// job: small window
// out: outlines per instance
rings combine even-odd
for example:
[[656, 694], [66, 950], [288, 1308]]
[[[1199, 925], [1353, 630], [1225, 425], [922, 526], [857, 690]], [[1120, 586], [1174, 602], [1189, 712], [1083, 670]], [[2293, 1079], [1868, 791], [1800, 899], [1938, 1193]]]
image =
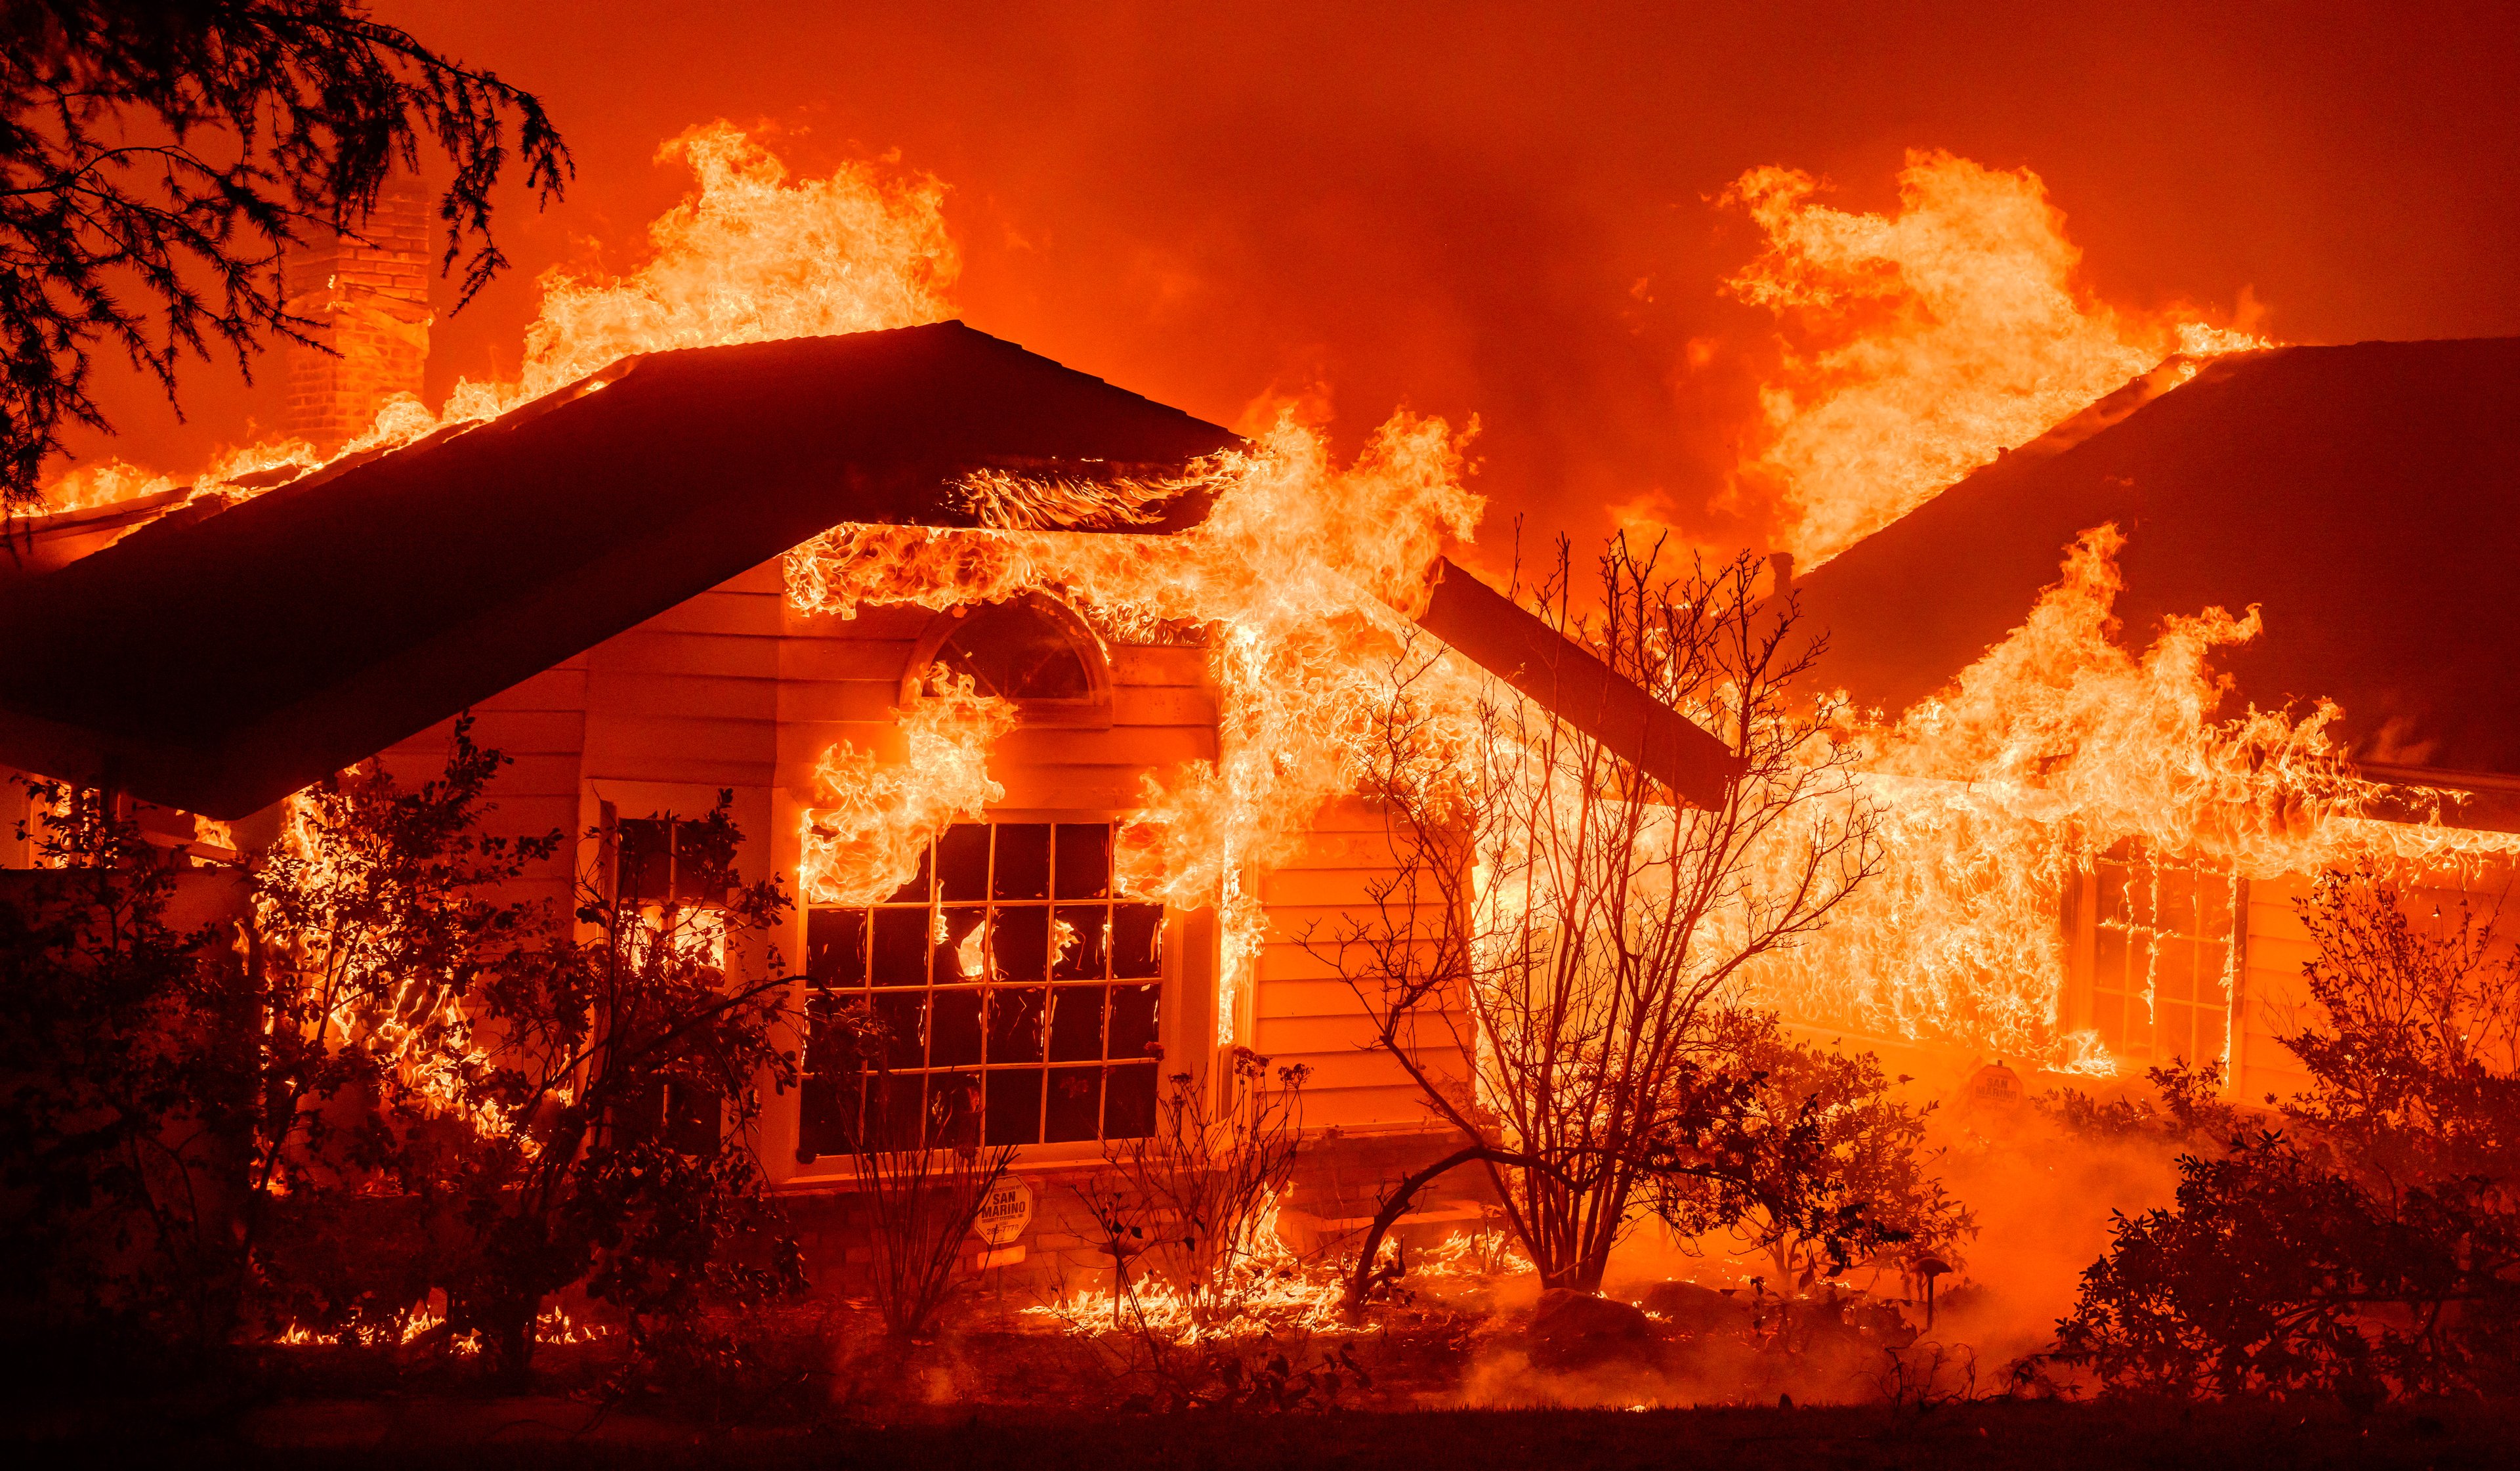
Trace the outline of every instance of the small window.
[[2124, 843], [2103, 856], [2080, 886], [2074, 921], [2085, 1021], [2113, 1055], [2131, 1064], [2155, 1067], [2179, 1058], [2194, 1064], [2224, 1060], [2227, 1054], [2232, 996], [2241, 962], [2241, 919], [2246, 907], [2246, 880], [2193, 860], [2159, 856]]
[[617, 896], [625, 908], [651, 904], [722, 905], [731, 880], [731, 854], [718, 852], [700, 839], [700, 825], [662, 815], [618, 820]]
[[[1160, 1053], [1163, 907], [1115, 896], [1111, 823], [958, 823], [932, 845], [919, 874], [881, 905], [812, 909], [806, 919], [811, 1016], [800, 1155], [849, 1153], [862, 1136], [901, 1146], [925, 1136], [1019, 1145], [1145, 1136], [1153, 1129]], [[881, 1055], [868, 1055], [840, 1023], [845, 1011], [879, 1023]]]

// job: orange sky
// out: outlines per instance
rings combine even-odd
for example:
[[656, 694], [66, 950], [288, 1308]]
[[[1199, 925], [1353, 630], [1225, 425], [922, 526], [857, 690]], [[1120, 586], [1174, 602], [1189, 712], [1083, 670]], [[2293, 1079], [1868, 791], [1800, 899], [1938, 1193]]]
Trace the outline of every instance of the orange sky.
[[[378, 0], [379, 16], [543, 96], [575, 151], [579, 176], [564, 205], [541, 216], [511, 208], [500, 228], [518, 269], [435, 333], [431, 390], [511, 364], [539, 268], [561, 259], [630, 263], [646, 223], [683, 192], [684, 176], [652, 161], [658, 141], [716, 116], [779, 129], [775, 145], [800, 172], [887, 149], [953, 186], [947, 212], [966, 252], [959, 298], [971, 324], [1204, 417], [1235, 424], [1263, 395], [1327, 389], [1347, 447], [1399, 405], [1482, 422], [1480, 485], [1497, 500], [1489, 542], [1512, 514], [1584, 536], [1607, 529], [1603, 505], [1661, 491], [1692, 533], [1718, 543], [1751, 533], [1699, 507], [1721, 486], [1773, 327], [1716, 289], [1755, 249], [1754, 232], [1709, 198], [1748, 166], [1780, 162], [1830, 176], [1848, 207], [1887, 207], [1903, 149], [1923, 145], [2044, 175], [2102, 297], [2134, 308], [2183, 299], [2227, 311], [2244, 286], [2272, 308], [2264, 328], [2291, 343], [2519, 333], [2520, 23], [2510, 7], [2316, 7], [2183, 3], [1672, 6], [1037, 5], [533, 4]], [[183, 425], [128, 379], [108, 384], [121, 443], [79, 442], [171, 470], [278, 417], [276, 360], [253, 391], [197, 368]]]

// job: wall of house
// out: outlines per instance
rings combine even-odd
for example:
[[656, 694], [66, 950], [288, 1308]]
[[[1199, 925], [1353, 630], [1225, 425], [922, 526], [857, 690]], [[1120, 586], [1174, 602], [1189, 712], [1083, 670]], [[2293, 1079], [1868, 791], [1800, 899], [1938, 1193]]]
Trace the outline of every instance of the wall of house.
[[[2235, 1005], [2231, 1068], [2233, 1099], [2262, 1106], [2270, 1093], [2286, 1100], [2309, 1087], [2311, 1079], [2278, 1038], [2301, 1029], [2309, 1000], [2302, 970], [2318, 953], [2297, 905], [2312, 893], [2308, 876], [2288, 875], [2250, 884], [2242, 988]], [[2470, 904], [2480, 925], [2491, 919], [2520, 879], [2520, 864], [2504, 860], [2478, 863], [2462, 871], [2437, 870], [2402, 893], [2402, 905], [2422, 924], [2438, 913], [2454, 926], [2459, 905]]]
[[[876, 607], [850, 619], [793, 611], [776, 558], [480, 705], [472, 737], [515, 758], [495, 787], [494, 832], [586, 834], [607, 800], [624, 816], [703, 811], [722, 788], [732, 792], [745, 839], [744, 874], [783, 874], [793, 882], [803, 813], [825, 803], [813, 769], [839, 740], [900, 759], [900, 683], [917, 644], [938, 616], [917, 607]], [[1369, 884], [1392, 867], [1381, 821], [1360, 804], [1337, 804], [1320, 819], [1299, 860], [1264, 883], [1270, 928], [1254, 984], [1237, 988], [1230, 1034], [1282, 1065], [1309, 1068], [1305, 1126], [1354, 1135], [1424, 1131], [1427, 1110], [1395, 1059], [1367, 1050], [1374, 1033], [1354, 991], [1302, 940], [1332, 935], [1369, 906]], [[1120, 816], [1138, 805], [1148, 774], [1216, 756], [1218, 714], [1203, 649], [1166, 645], [1113, 645], [1109, 728], [1020, 725], [990, 751], [990, 775], [1007, 788], [997, 818]], [[1167, 942], [1166, 1057], [1201, 1069], [1217, 1049], [1217, 938], [1211, 916], [1177, 917]], [[797, 1165], [794, 1108], [781, 1108], [760, 1146], [775, 1174], [806, 1186], [839, 1172], [839, 1160]], [[449, 725], [442, 723], [389, 749], [384, 760], [407, 781], [422, 781], [443, 763]], [[562, 905], [587, 853], [572, 841], [518, 891]], [[788, 966], [805, 954], [802, 912], [778, 946]], [[1381, 1185], [1381, 1166], [1342, 1172]], [[1449, 1033], [1430, 1025], [1436, 1054], [1449, 1047]], [[1320, 1219], [1344, 1219], [1327, 1195]]]
[[[1340, 942], [1386, 922], [1377, 911], [1376, 887], [1387, 888], [1400, 863], [1392, 836], [1377, 810], [1358, 800], [1331, 803], [1316, 820], [1300, 856], [1266, 880], [1261, 891], [1269, 924], [1250, 1001], [1249, 1045], [1281, 1066], [1299, 1064], [1311, 1071], [1304, 1094], [1307, 1124], [1366, 1130], [1407, 1130], [1435, 1126], [1421, 1089], [1392, 1053], [1375, 1048], [1376, 1022], [1342, 969], [1355, 973], [1373, 995], [1364, 953], [1351, 946], [1343, 963]], [[1466, 1073], [1456, 1041], [1460, 1013], [1428, 1011], [1410, 1034], [1416, 1061], [1432, 1076], [1459, 1079]]]

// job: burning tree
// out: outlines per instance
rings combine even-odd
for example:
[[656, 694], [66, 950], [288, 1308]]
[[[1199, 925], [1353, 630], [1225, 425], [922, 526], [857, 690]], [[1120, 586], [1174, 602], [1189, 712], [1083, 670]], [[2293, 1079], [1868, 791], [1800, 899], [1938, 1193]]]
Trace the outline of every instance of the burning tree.
[[12, 1307], [214, 1348], [241, 1328], [391, 1344], [421, 1331], [420, 1304], [443, 1294], [442, 1333], [479, 1343], [496, 1371], [522, 1374], [546, 1301], [572, 1286], [614, 1304], [640, 1338], [684, 1343], [703, 1302], [748, 1299], [801, 1284], [794, 1252], [766, 1214], [747, 1127], [794, 1063], [779, 1045], [787, 977], [738, 982], [729, 959], [777, 920], [787, 901], [778, 885], [734, 882], [738, 834], [725, 806], [675, 828], [675, 889], [645, 888], [636, 862], [590, 872], [574, 919], [499, 896], [502, 887], [556, 850], [561, 837], [485, 837], [488, 788], [506, 758], [476, 745], [460, 719], [442, 777], [406, 789], [377, 762], [338, 774], [290, 800], [284, 835], [230, 885], [232, 930], [176, 928], [182, 860], [153, 849], [96, 794], [45, 789], [44, 856], [65, 868], [0, 910], [0, 971], [10, 982], [6, 1050], [17, 1115], [0, 1136], [0, 1166], [32, 1190], [22, 1235], [61, 1276], [13, 1295]]
[[1729, 1067], [1724, 1034], [1732, 989], [1747, 968], [1815, 930], [1880, 862], [1873, 816], [1828, 728], [1834, 710], [1788, 694], [1822, 649], [1796, 628], [1792, 600], [1757, 598], [1755, 559], [1667, 574], [1658, 547], [1639, 552], [1623, 536], [1604, 548], [1591, 588], [1579, 589], [1567, 549], [1534, 600], [1543, 618], [1620, 675], [1727, 742], [1739, 773], [1717, 804], [1696, 808], [1541, 703], [1487, 697], [1466, 710], [1437, 695], [1436, 659], [1405, 655], [1372, 729], [1362, 791], [1384, 814], [1393, 870], [1372, 886], [1367, 915], [1305, 942], [1348, 982], [1373, 1020], [1378, 1047], [1396, 1059], [1463, 1147], [1401, 1186], [1367, 1244], [1360, 1284], [1383, 1227], [1434, 1173], [1468, 1163], [1485, 1168], [1546, 1285], [1598, 1291], [1612, 1246], [1658, 1187], [1679, 1176], [1738, 1181], [1758, 1151], [1744, 1077]]

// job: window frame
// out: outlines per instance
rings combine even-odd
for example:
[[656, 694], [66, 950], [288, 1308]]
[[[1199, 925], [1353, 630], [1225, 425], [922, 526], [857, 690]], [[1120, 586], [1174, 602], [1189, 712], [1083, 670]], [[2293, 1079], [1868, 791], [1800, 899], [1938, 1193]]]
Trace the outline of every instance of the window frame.
[[[1204, 1008], [1195, 1007], [1201, 988], [1193, 984], [1210, 958], [1203, 948], [1213, 941], [1196, 912], [1161, 906], [1158, 974], [1145, 981], [1157, 987], [1156, 1064], [1157, 1107], [1167, 1079], [1182, 1073], [1203, 1080], [1208, 1072], [1196, 1040], [1215, 1024]], [[857, 1178], [857, 1162], [853, 1153], [806, 1155], [802, 1080], [789, 1106], [792, 1149], [782, 1149], [782, 1185], [806, 1188], [845, 1185]], [[1114, 834], [1137, 814], [1114, 808], [1011, 808], [990, 810], [976, 820], [990, 825], [1112, 824]], [[1013, 1165], [1017, 1170], [1068, 1168], [1104, 1157], [1105, 1139], [1017, 1144]], [[795, 910], [796, 964], [794, 968], [800, 1015], [816, 990], [808, 974], [810, 907], [800, 903]], [[1118, 903], [1158, 901], [1123, 898], [1115, 888], [1107, 901]], [[800, 1061], [809, 1040], [805, 1027], [799, 1027]], [[1104, 979], [1105, 988], [1131, 984], [1130, 979]], [[945, 907], [943, 901], [931, 899], [931, 911]], [[960, 1070], [922, 1067], [921, 1073]], [[932, 978], [924, 988], [931, 996], [935, 989]], [[1116, 1065], [1106, 1054], [1100, 1066]], [[1045, 1060], [1044, 1069], [1059, 1066]]]
[[[2067, 989], [2059, 1008], [2059, 1033], [2091, 1032], [2115, 1061], [2132, 1068], [2163, 1066], [2180, 1053], [2162, 1048], [2160, 1034], [2162, 998], [2156, 995], [2148, 1005], [2148, 1040], [2141, 1054], [2125, 1049], [2131, 1027], [2121, 1021], [2114, 1043], [2102, 1028], [2099, 942], [2102, 920], [2101, 866], [2158, 867], [2152, 856], [2122, 843], [2073, 872], [2063, 890], [2060, 920], [2067, 950]], [[2228, 934], [2220, 941], [2227, 952], [2223, 1005], [2223, 1050], [2217, 1058], [2190, 1058], [2189, 1062], [2220, 1061], [2226, 1068], [2226, 1091], [2235, 1085], [2243, 1049], [2251, 884], [2245, 874], [2216, 874], [2229, 884]], [[2168, 861], [2191, 871], [2213, 873], [2203, 861], [2172, 856]], [[2141, 991], [2121, 985], [2109, 990], [2132, 1001]], [[2208, 1011], [2200, 1001], [2171, 999], [2167, 1004]]]
[[1017, 604], [1045, 616], [1064, 635], [1083, 665], [1089, 692], [1082, 698], [1023, 698], [1015, 700], [1019, 724], [1079, 729], [1106, 730], [1112, 727], [1114, 684], [1109, 652], [1099, 634], [1070, 604], [1045, 592], [1032, 589], [996, 603], [957, 606], [933, 617], [920, 634], [899, 679], [899, 706], [906, 712], [925, 697], [923, 682], [928, 670], [938, 663], [944, 646], [974, 613]]

